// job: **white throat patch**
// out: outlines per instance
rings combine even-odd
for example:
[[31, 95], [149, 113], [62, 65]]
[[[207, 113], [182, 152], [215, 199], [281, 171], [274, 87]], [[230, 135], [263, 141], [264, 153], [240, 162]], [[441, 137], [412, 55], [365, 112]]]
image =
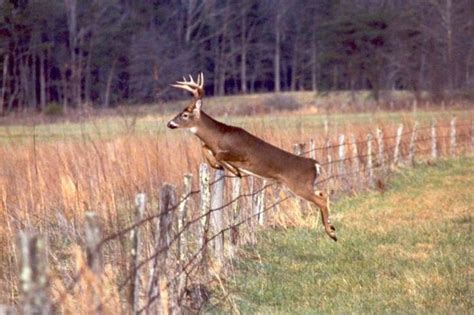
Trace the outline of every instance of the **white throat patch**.
[[194, 134], [196, 134], [198, 130], [198, 128], [196, 127], [192, 127], [189, 129], [191, 133], [192, 132]]

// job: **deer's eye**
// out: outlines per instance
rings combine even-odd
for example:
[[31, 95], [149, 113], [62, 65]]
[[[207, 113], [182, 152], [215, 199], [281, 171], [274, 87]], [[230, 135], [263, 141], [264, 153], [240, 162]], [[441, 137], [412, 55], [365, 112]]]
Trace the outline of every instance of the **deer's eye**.
[[183, 113], [182, 113], [181, 117], [185, 119], [189, 118], [189, 113], [185, 112]]

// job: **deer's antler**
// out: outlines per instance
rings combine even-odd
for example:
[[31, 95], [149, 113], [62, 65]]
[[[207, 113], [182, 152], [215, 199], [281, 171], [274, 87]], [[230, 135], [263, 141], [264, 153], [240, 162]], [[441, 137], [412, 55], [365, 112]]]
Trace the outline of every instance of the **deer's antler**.
[[203, 90], [204, 83], [204, 79], [202, 71], [198, 76], [197, 78], [197, 82], [194, 81], [191, 75], [189, 75], [189, 81], [184, 77], [183, 76], [183, 81], [177, 81], [176, 84], [172, 84], [171, 86], [189, 91], [190, 92], [197, 98], [202, 98], [204, 94], [204, 88]]

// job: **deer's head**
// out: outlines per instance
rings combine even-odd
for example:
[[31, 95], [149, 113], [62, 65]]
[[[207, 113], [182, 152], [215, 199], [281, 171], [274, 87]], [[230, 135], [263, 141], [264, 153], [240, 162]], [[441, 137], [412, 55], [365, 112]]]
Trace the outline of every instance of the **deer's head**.
[[184, 76], [182, 81], [178, 81], [171, 86], [178, 88], [186, 90], [192, 93], [194, 97], [191, 103], [181, 112], [168, 122], [167, 127], [172, 129], [179, 128], [187, 128], [191, 129], [196, 126], [197, 123], [200, 118], [200, 114], [202, 103], [202, 99], [204, 95], [204, 88], [203, 90], [204, 82], [203, 73], [200, 73], [197, 78], [197, 81], [194, 81], [192, 77], [189, 75], [190, 80], [188, 82]]

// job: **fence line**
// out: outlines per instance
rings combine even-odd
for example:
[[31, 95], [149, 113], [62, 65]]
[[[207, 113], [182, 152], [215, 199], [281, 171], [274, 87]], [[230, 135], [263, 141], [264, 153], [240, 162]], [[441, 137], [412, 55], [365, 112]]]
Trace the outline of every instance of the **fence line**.
[[[160, 193], [160, 212], [144, 217], [147, 195], [141, 193], [136, 195], [136, 209], [132, 225], [101, 238], [101, 232], [96, 213], [86, 213], [85, 242], [87, 265], [80, 268], [72, 278], [71, 282], [51, 305], [47, 286], [36, 286], [35, 292], [44, 298], [26, 303], [20, 307], [25, 314], [32, 303], [41, 304], [45, 310], [59, 310], [67, 295], [80, 280], [86, 271], [90, 270], [97, 275], [101, 274], [104, 259], [101, 255], [102, 249], [111, 242], [129, 234], [131, 239], [130, 258], [127, 272], [117, 286], [119, 292], [129, 289], [127, 299], [131, 313], [139, 314], [145, 311], [153, 313], [179, 313], [186, 303], [186, 298], [196, 299], [193, 292], [199, 292], [201, 304], [207, 302], [202, 286], [198, 291], [191, 282], [207, 282], [211, 277], [209, 268], [224, 268], [229, 257], [233, 255], [236, 246], [246, 241], [241, 235], [250, 234], [247, 242], [256, 242], [255, 233], [258, 226], [264, 226], [268, 216], [264, 214], [294, 196], [288, 195], [283, 198], [276, 182], [262, 181], [259, 188], [254, 177], [226, 175], [220, 170], [215, 171], [213, 182], [207, 164], [201, 164], [199, 172], [199, 190], [192, 190], [192, 175], [185, 175], [182, 194], [178, 200], [175, 186], [165, 184]], [[361, 179], [366, 178], [368, 187], [374, 187], [375, 177], [382, 181], [391, 168], [386, 166], [413, 165], [417, 156], [427, 153], [434, 159], [442, 156], [439, 144], [443, 139], [449, 139], [447, 151], [451, 157], [457, 156], [462, 149], [474, 151], [472, 123], [460, 126], [471, 126], [470, 135], [458, 133], [455, 117], [448, 126], [438, 125], [434, 121], [428, 126], [419, 127], [417, 122], [411, 129], [404, 132], [404, 126], [400, 123], [395, 135], [385, 136], [382, 129], [376, 129], [377, 152], [374, 148], [373, 136], [369, 132], [366, 140], [357, 141], [353, 135], [347, 137], [342, 134], [338, 136], [338, 143], [334, 145], [327, 141], [326, 146], [317, 148], [314, 140], [309, 141], [310, 150], [304, 151], [305, 144], [295, 144], [294, 150], [298, 155], [310, 154], [313, 158], [317, 150], [327, 150], [326, 162], [320, 162], [326, 169], [321, 178], [317, 179], [317, 185], [338, 185], [351, 190], [362, 188]], [[142, 227], [152, 224], [156, 220], [156, 239], [151, 238]], [[33, 259], [27, 250], [21, 250], [22, 263], [31, 267]], [[274, 202], [265, 205], [265, 194], [269, 188], [274, 188]], [[232, 184], [230, 200], [226, 202], [226, 181], [229, 177]], [[200, 195], [198, 210], [191, 211], [190, 200]], [[449, 134], [438, 137], [437, 130], [449, 127]], [[143, 250], [146, 242], [154, 250], [146, 256]], [[152, 270], [148, 278], [148, 285], [142, 285], [148, 268]], [[419, 133], [427, 129], [431, 136], [418, 137]], [[99, 297], [94, 303], [98, 309], [104, 306]], [[337, 148], [338, 159], [332, 159], [331, 151]], [[22, 290], [22, 298], [28, 301], [29, 292]], [[404, 154], [402, 145], [408, 146], [408, 152]], [[363, 144], [366, 148], [366, 154], [359, 149]], [[396, 144], [386, 145], [388, 140], [394, 140]], [[242, 208], [242, 200], [247, 200], [247, 206]], [[249, 193], [242, 192], [243, 188], [251, 189]], [[404, 136], [409, 136], [408, 143], [403, 141]], [[247, 229], [247, 233], [242, 234], [240, 228]], [[422, 147], [431, 140], [427, 148]], [[29, 248], [23, 245], [19, 248]]]

